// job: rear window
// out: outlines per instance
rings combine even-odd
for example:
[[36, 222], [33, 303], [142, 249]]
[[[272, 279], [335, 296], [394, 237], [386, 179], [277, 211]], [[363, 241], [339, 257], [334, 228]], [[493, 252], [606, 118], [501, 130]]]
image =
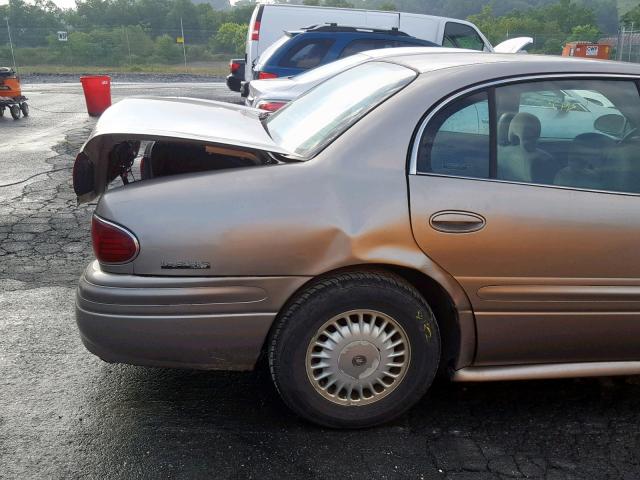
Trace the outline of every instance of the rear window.
[[279, 66], [283, 67], [308, 69], [313, 68], [321, 64], [325, 56], [333, 44], [335, 40], [327, 39], [311, 39], [299, 43], [291, 47], [284, 55], [279, 62]]
[[277, 40], [271, 45], [266, 49], [264, 51], [260, 56], [257, 63], [261, 64], [265, 64], [269, 59], [278, 49], [292, 38], [288, 35], [284, 35]]
[[369, 62], [346, 71], [322, 83], [278, 112], [265, 119], [265, 127], [275, 142], [287, 150], [303, 158], [310, 158], [326, 146], [374, 108], [410, 83], [418, 75], [412, 70], [396, 64], [378, 62]]

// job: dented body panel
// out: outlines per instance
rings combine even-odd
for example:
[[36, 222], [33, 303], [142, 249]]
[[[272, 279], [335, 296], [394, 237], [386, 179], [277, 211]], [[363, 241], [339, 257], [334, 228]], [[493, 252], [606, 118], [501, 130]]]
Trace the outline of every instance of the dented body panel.
[[[158, 178], [109, 190], [101, 198], [95, 213], [134, 231], [142, 247], [138, 256], [129, 264], [96, 266], [105, 274], [138, 290], [162, 277], [187, 284], [199, 278], [249, 278], [271, 298], [268, 311], [257, 312], [240, 300], [238, 310], [261, 315], [249, 329], [257, 335], [250, 343], [254, 350], [266, 337], [273, 318], [306, 281], [338, 269], [366, 266], [399, 267], [428, 276], [444, 291], [451, 302], [459, 332], [454, 368], [459, 369], [474, 365], [479, 347], [487, 359], [505, 352], [505, 346], [490, 343], [494, 333], [509, 328], [516, 329], [514, 322], [501, 323], [495, 314], [479, 326], [472, 307], [481, 304], [478, 296], [438, 259], [432, 258], [430, 243], [445, 251], [452, 237], [427, 235], [431, 205], [422, 202], [431, 192], [410, 190], [417, 181], [410, 162], [416, 131], [430, 109], [452, 95], [476, 83], [521, 76], [575, 72], [639, 74], [639, 69], [611, 63], [571, 62], [527, 56], [487, 54], [433, 55], [400, 56], [391, 60], [425, 73], [364, 117], [310, 160]], [[225, 108], [214, 106], [221, 114], [247, 118], [245, 133], [230, 132], [224, 140], [213, 133], [207, 140], [288, 155], [256, 128], [256, 111], [239, 107]], [[111, 142], [127, 137], [114, 116], [108, 118], [110, 127], [99, 127], [84, 149], [89, 156], [100, 150], [100, 142]], [[213, 329], [212, 340], [224, 350], [228, 335], [234, 335], [234, 319], [213, 305], [207, 313], [223, 316], [206, 320], [225, 324], [222, 330]], [[94, 312], [79, 301], [78, 321], [84, 331], [109, 318], [105, 311]], [[136, 363], [175, 365], [175, 358], [146, 360], [112, 353], [107, 359]], [[200, 364], [198, 358], [181, 358], [179, 363], [202, 368], [227, 368], [233, 361], [232, 354], [221, 363]], [[274, 294], [268, 284], [273, 277], [297, 279]], [[172, 303], [154, 312], [163, 322], [175, 312], [178, 304]], [[129, 135], [149, 137], [150, 132], [128, 119]], [[506, 320], [515, 311], [532, 305], [509, 303], [499, 315]], [[118, 306], [112, 317], [137, 322], [137, 316]], [[511, 349], [500, 359], [507, 364], [518, 364], [518, 349]], [[467, 266], [476, 264], [472, 252], [457, 260]], [[191, 133], [182, 138], [204, 140], [204, 127], [198, 126], [198, 135]], [[246, 351], [236, 364], [241, 368], [251, 368]], [[553, 351], [540, 361], [551, 363], [560, 357]], [[553, 330], [569, 336], [569, 331], [550, 321]], [[206, 270], [199, 268], [165, 268], [169, 266], [209, 265]], [[154, 344], [152, 321], [145, 341]], [[584, 339], [577, 334], [570, 344], [582, 344]], [[94, 336], [89, 349], [99, 352]], [[518, 332], [523, 342], [529, 337], [527, 331]], [[478, 347], [478, 330], [486, 343]], [[93, 283], [87, 273], [81, 282]], [[489, 285], [473, 285], [479, 291]]]

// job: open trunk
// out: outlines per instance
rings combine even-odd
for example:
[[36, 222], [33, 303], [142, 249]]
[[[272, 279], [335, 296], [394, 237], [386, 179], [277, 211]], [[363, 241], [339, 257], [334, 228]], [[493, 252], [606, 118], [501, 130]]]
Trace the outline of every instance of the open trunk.
[[[119, 176], [125, 184], [132, 180], [143, 180], [174, 175], [207, 171], [276, 164], [286, 157], [296, 157], [272, 141], [261, 122], [259, 111], [247, 107], [212, 101], [181, 98], [166, 98], [156, 99], [125, 99], [106, 111], [101, 118], [76, 159], [73, 174], [74, 189], [80, 204], [93, 200], [105, 191], [109, 183]], [[134, 166], [138, 162], [139, 173], [134, 173]]]

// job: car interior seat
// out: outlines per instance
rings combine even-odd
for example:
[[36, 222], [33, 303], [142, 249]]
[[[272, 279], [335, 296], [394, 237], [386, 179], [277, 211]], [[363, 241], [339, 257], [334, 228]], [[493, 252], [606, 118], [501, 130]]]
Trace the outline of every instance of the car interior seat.
[[602, 188], [602, 172], [603, 160], [611, 149], [616, 144], [614, 140], [604, 135], [597, 133], [586, 133], [576, 136], [570, 145], [567, 157], [567, 166], [558, 171], [553, 182], [556, 185], [568, 186], [597, 189]]
[[519, 112], [510, 120], [508, 132], [508, 145], [498, 145], [497, 167], [499, 179], [526, 182], [539, 182], [544, 181], [541, 174], [553, 168], [553, 160], [551, 156], [537, 146], [541, 131], [541, 125], [539, 120], [534, 114]]
[[510, 144], [509, 139], [509, 129], [511, 122], [517, 113], [511, 112], [506, 112], [501, 115], [497, 123], [497, 141], [498, 145], [502, 146], [506, 146]]
[[611, 149], [609, 154], [600, 171], [601, 181], [602, 186], [600, 188], [606, 190], [636, 193], [640, 193], [640, 136], [634, 136], [624, 141]]

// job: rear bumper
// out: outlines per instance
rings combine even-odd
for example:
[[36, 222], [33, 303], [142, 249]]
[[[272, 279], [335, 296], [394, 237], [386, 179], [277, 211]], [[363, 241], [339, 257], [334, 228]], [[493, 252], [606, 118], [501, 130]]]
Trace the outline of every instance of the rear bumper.
[[86, 270], [80, 279], [76, 297], [76, 318], [82, 340], [88, 350], [108, 362], [155, 366], [205, 369], [248, 370], [254, 367], [276, 314], [289, 297], [309, 279], [305, 277], [214, 278], [192, 277], [149, 277], [109, 274], [102, 271], [95, 261]]

